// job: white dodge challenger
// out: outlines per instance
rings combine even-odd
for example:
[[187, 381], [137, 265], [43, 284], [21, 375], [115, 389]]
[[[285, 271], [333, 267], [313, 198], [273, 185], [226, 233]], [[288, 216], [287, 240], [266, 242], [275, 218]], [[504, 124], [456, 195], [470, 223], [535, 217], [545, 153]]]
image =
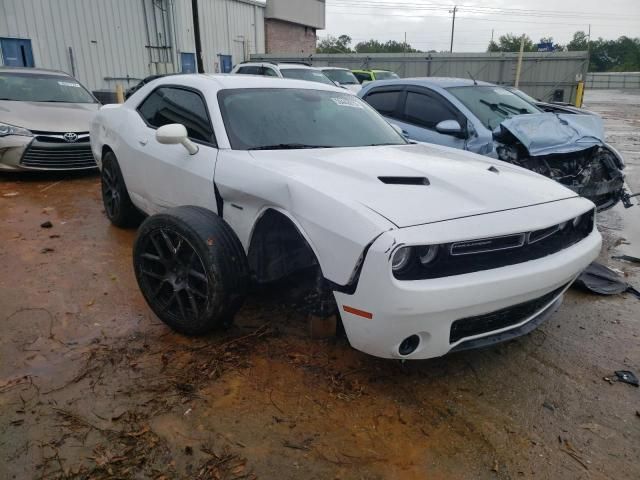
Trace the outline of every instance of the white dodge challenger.
[[222, 75], [166, 76], [141, 88], [122, 105], [107, 105], [95, 116], [90, 135], [93, 152], [101, 171], [106, 216], [117, 226], [133, 225], [145, 216], [134, 246], [134, 268], [141, 291], [154, 313], [174, 330], [189, 335], [203, 334], [230, 322], [241, 305], [250, 281], [269, 282], [306, 269], [317, 273], [320, 301], [339, 314], [352, 347], [385, 358], [422, 359], [500, 342], [529, 332], [555, 311], [572, 281], [598, 255], [602, 239], [595, 226], [594, 204], [555, 182], [519, 167], [463, 151], [423, 144], [410, 144], [370, 106], [341, 89], [305, 81]]

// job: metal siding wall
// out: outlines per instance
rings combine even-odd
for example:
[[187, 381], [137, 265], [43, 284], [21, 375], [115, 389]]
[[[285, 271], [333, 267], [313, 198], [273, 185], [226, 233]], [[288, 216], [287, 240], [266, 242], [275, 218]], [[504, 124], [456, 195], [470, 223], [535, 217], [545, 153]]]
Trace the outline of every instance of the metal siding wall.
[[[408, 54], [316, 54], [309, 58], [271, 54], [262, 54], [252, 55], [253, 60], [285, 60], [311, 61], [316, 66], [336, 66], [354, 69], [359, 69], [368, 63], [369, 68], [391, 70], [403, 77], [456, 77], [469, 78], [469, 72], [476, 79], [504, 85], [514, 85], [517, 57], [517, 53], [499, 53], [495, 54], [479, 53], [432, 53]], [[544, 100], [549, 99], [555, 89], [563, 89], [565, 101], [571, 101], [575, 96], [576, 75], [586, 73], [587, 52], [555, 52], [551, 53], [528, 53], [524, 54], [520, 85], [521, 89], [533, 96]]]
[[[55, 69], [72, 73], [68, 47], [73, 49], [77, 78], [91, 90], [108, 88], [113, 89], [118, 82], [128, 87], [151, 73], [148, 52], [142, 0], [0, 0], [0, 37], [31, 38], [36, 67]], [[241, 35], [250, 41], [250, 53], [264, 53], [264, 6], [234, 0], [199, 0], [205, 71], [214, 72], [218, 54], [232, 54], [234, 63], [244, 60], [242, 42], [233, 41]], [[176, 43], [174, 55], [169, 57], [169, 61], [175, 61], [181, 52], [195, 53], [191, 0], [168, 0], [174, 4], [175, 23], [172, 27], [171, 44]], [[150, 35], [154, 38], [155, 30], [152, 19], [151, 1], [147, 0], [147, 10], [150, 21]], [[105, 80], [105, 77], [128, 77], [132, 80]], [[161, 55], [160, 49], [154, 49], [154, 59]]]
[[142, 78], [148, 74], [148, 56], [145, 48], [146, 42], [141, 1], [129, 0], [3, 0], [0, 4], [0, 36], [31, 39], [36, 67], [55, 69], [71, 73], [71, 65], [68, 48], [72, 46], [77, 78], [91, 90], [115, 87], [115, 81], [105, 81], [104, 77], [128, 76]]
[[600, 89], [640, 89], [640, 72], [596, 72], [587, 74], [585, 84], [585, 88]]
[[195, 41], [193, 29], [193, 17], [191, 5], [191, 0], [172, 0], [174, 4], [176, 30], [175, 35], [177, 38], [177, 48], [178, 52], [195, 53]]
[[[219, 60], [218, 55], [232, 55], [232, 60], [234, 64], [244, 61], [243, 43], [239, 37], [243, 36], [250, 44], [250, 53], [257, 52], [264, 52], [264, 7], [233, 0], [199, 0], [199, 12], [205, 72], [214, 72], [219, 71]], [[258, 34], [256, 37], [256, 28], [255, 21], [256, 17], [258, 22]]]

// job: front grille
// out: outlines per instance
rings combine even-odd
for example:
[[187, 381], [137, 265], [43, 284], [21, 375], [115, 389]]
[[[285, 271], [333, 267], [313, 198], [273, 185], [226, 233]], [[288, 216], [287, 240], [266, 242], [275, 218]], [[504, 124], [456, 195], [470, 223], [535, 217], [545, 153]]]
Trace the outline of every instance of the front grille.
[[21, 161], [21, 165], [32, 168], [53, 169], [79, 169], [96, 168], [96, 163], [89, 142], [80, 142], [75, 144], [61, 143], [45, 143], [34, 140], [24, 153]]
[[439, 245], [437, 257], [425, 266], [420, 263], [419, 257], [421, 249], [413, 248], [413, 258], [406, 269], [392, 273], [399, 280], [415, 280], [439, 278], [493, 269], [538, 259], [561, 251], [583, 240], [593, 231], [596, 213], [592, 210], [576, 218], [576, 225], [573, 220], [539, 230], [512, 235]]
[[563, 286], [538, 298], [523, 303], [486, 314], [457, 320], [452, 323], [450, 331], [450, 344], [464, 338], [487, 333], [515, 325], [538, 313], [548, 305], [554, 301], [568, 285]]

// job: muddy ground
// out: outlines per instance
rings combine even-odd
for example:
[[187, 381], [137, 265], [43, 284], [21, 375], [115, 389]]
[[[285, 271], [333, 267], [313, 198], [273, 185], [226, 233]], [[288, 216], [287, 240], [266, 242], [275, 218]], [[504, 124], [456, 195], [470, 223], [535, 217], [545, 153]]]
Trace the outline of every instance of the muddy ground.
[[[345, 339], [309, 340], [303, 315], [287, 301], [291, 289], [284, 285], [254, 292], [229, 332], [195, 340], [174, 334], [154, 317], [138, 292], [131, 266], [131, 247], [135, 232], [111, 227], [102, 213], [98, 176], [0, 176], [0, 479], [68, 478], [357, 479], [604, 479], [640, 479], [640, 389], [603, 380], [622, 368], [640, 373], [640, 301], [632, 296], [598, 297], [570, 290], [559, 312], [531, 335], [492, 348], [450, 355], [440, 359], [405, 363], [377, 359], [352, 350]], [[611, 140], [627, 157], [630, 188], [640, 191], [640, 92], [589, 92], [588, 107], [604, 115]], [[628, 211], [618, 208], [600, 218], [607, 241], [601, 260], [627, 273], [629, 281], [640, 287], [640, 265], [610, 259], [617, 252], [640, 255], [640, 206]], [[53, 228], [40, 228], [48, 220]]]

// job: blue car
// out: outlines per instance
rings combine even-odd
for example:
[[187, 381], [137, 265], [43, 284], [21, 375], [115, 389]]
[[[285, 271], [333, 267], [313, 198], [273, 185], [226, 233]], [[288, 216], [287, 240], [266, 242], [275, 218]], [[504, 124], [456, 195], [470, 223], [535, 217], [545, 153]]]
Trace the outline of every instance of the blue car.
[[429, 77], [378, 81], [365, 85], [358, 95], [400, 129], [407, 138], [417, 141], [438, 144], [497, 158], [529, 169], [553, 179], [594, 202], [600, 211], [610, 208], [621, 201], [627, 206], [632, 206], [624, 185], [624, 161], [615, 149], [605, 143], [602, 119], [596, 115], [580, 115], [549, 113], [544, 111], [505, 88], [494, 84], [466, 79]]

